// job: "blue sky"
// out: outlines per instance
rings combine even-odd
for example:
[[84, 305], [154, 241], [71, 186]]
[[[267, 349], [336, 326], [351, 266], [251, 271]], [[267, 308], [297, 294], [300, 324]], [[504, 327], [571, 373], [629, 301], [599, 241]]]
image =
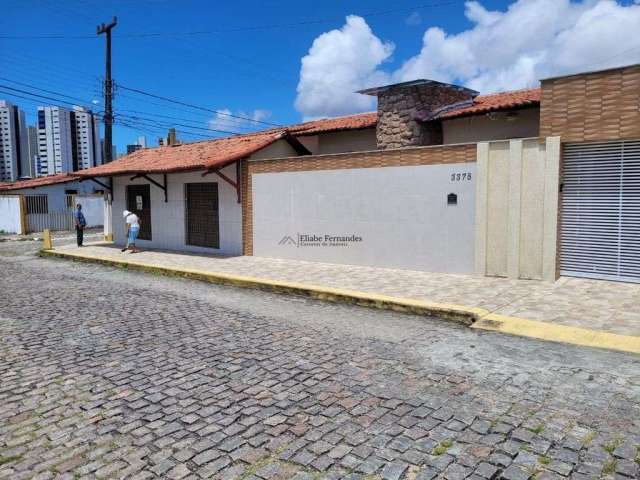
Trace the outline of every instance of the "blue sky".
[[[354, 90], [369, 83], [427, 76], [468, 84], [487, 90], [527, 86], [539, 75], [565, 68], [608, 66], [607, 62], [640, 61], [640, 48], [621, 49], [618, 39], [612, 48], [605, 41], [628, 26], [640, 9], [633, 0], [615, 2], [611, 0], [575, 2], [552, 0], [565, 10], [554, 10], [554, 31], [538, 33], [546, 27], [533, 25], [532, 39], [516, 39], [531, 21], [549, 14], [548, 0], [520, 0], [521, 11], [506, 15], [510, 1], [483, 0], [479, 3], [450, 0], [389, 0], [304, 2], [248, 0], [233, 2], [149, 0], [2, 0], [3, 13], [0, 19], [0, 84], [36, 92], [14, 82], [20, 82], [90, 102], [97, 99], [94, 110], [102, 110], [99, 79], [104, 73], [104, 38], [95, 36], [96, 25], [118, 15], [118, 23], [113, 36], [113, 75], [116, 83], [202, 106], [279, 124], [373, 108], [351, 96], [334, 96], [334, 92]], [[163, 127], [144, 126], [130, 116], [163, 119], [205, 128], [209, 125], [232, 131], [246, 131], [261, 124], [242, 121], [149, 98], [121, 89], [116, 93], [115, 113], [136, 128], [115, 127], [115, 141], [120, 151], [142, 133], [153, 146]], [[296, 105], [296, 88], [300, 81], [301, 62], [319, 36], [304, 76], [304, 93]], [[50, 101], [30, 101], [0, 94], [22, 106], [33, 122], [36, 105]], [[216, 132], [193, 129], [178, 136], [190, 141]], [[555, 45], [568, 57], [564, 63], [549, 60], [549, 50]], [[50, 34], [84, 38], [1, 38], [9, 36], [34, 36]], [[486, 60], [472, 48], [490, 49], [481, 42], [498, 49]], [[600, 55], [587, 45], [591, 37], [604, 47]], [[566, 40], [567, 20], [570, 28], [584, 22], [582, 30], [575, 28]], [[423, 37], [429, 27], [439, 27], [443, 30], [432, 30], [427, 42]], [[347, 15], [362, 16], [345, 26]], [[143, 33], [163, 33], [159, 36], [131, 37]], [[512, 38], [521, 44], [505, 51]], [[185, 35], [179, 33], [204, 31], [217, 33]], [[513, 19], [526, 20], [521, 30]], [[584, 46], [590, 53], [575, 52]]]

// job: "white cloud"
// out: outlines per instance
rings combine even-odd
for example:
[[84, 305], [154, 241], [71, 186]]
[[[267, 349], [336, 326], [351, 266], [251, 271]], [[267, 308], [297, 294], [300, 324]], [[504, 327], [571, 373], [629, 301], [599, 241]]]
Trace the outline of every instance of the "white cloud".
[[371, 109], [373, 104], [370, 97], [352, 93], [357, 90], [387, 82], [389, 76], [376, 68], [390, 57], [394, 49], [394, 44], [384, 42], [375, 36], [363, 18], [355, 16], [348, 16], [345, 25], [339, 30], [332, 30], [321, 35], [315, 39], [308, 53], [302, 60], [299, 83], [297, 89], [298, 94], [295, 105], [306, 119], [329, 115], [338, 115]]
[[243, 132], [251, 130], [263, 129], [266, 125], [255, 122], [266, 121], [271, 117], [271, 111], [263, 109], [256, 109], [249, 113], [241, 111], [232, 112], [229, 108], [219, 109], [214, 117], [208, 121], [208, 129], [232, 132]]
[[[367, 84], [402, 81], [424, 78], [462, 84], [483, 92], [488, 92], [520, 88], [536, 85], [539, 79], [553, 75], [572, 73], [640, 62], [640, 38], [636, 35], [640, 24], [640, 0], [627, 5], [611, 0], [517, 0], [504, 11], [489, 11], [478, 1], [466, 1], [464, 14], [472, 24], [471, 28], [452, 35], [438, 27], [430, 27], [424, 32], [421, 51], [405, 61], [394, 72], [386, 72], [380, 67], [391, 55], [393, 47], [377, 38], [362, 18], [350, 16], [342, 29], [326, 33], [317, 38], [303, 62], [296, 106], [304, 115], [322, 116], [359, 111], [372, 105], [349, 93]], [[370, 55], [369, 59], [360, 58], [370, 45], [383, 46], [384, 55]], [[338, 69], [341, 82], [331, 82], [332, 74]], [[304, 68], [310, 59], [319, 66], [315, 69]], [[350, 42], [335, 41], [339, 35], [350, 37]], [[339, 99], [340, 109], [326, 99]], [[350, 34], [355, 29], [367, 35]], [[317, 45], [322, 39], [324, 48]]]
[[632, 35], [640, 24], [640, 6], [623, 6], [612, 0], [586, 0], [575, 3], [565, 0], [520, 0], [510, 5], [506, 12], [487, 11], [478, 1], [467, 1], [465, 15], [475, 25], [470, 29], [451, 36], [435, 26], [425, 31], [421, 52], [410, 59], [394, 74], [394, 78], [400, 81], [424, 77], [451, 82], [460, 82], [483, 92], [525, 87], [537, 84], [538, 80], [546, 76], [623, 64], [640, 59], [640, 40], [635, 43], [636, 51], [614, 58], [611, 52], [621, 52], [621, 38], [628, 38], [633, 46]]

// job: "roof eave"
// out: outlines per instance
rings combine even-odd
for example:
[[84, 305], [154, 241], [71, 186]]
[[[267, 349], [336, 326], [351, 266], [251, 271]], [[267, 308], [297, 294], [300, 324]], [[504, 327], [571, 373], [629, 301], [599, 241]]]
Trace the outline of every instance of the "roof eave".
[[459, 118], [466, 117], [485, 115], [488, 113], [504, 111], [522, 110], [527, 109], [540, 107], [540, 101], [532, 101], [525, 104], [511, 106], [505, 107], [489, 107], [480, 111], [472, 112], [465, 112], [457, 113], [453, 112], [449, 114], [438, 117], [434, 117], [431, 121], [442, 121]]

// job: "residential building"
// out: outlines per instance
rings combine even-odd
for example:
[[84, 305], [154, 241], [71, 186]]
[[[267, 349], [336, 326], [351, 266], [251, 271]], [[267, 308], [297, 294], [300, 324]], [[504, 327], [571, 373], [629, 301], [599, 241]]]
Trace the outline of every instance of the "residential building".
[[38, 176], [42, 176], [73, 172], [101, 165], [103, 160], [99, 129], [99, 119], [94, 113], [81, 107], [75, 107], [71, 110], [56, 106], [38, 107], [38, 157], [36, 161]]
[[102, 191], [96, 183], [91, 181], [79, 181], [77, 177], [67, 173], [20, 180], [9, 183], [0, 183], [0, 196], [11, 201], [2, 203], [0, 207], [0, 223], [3, 230], [12, 233], [26, 233], [39, 232], [46, 228], [52, 230], [71, 230], [74, 226], [74, 221], [72, 213], [77, 203], [81, 203], [88, 227], [102, 226], [104, 217], [104, 199]]
[[141, 145], [137, 144], [130, 144], [126, 146], [127, 151], [127, 155], [132, 153], [143, 148]]
[[140, 149], [147, 148], [146, 137], [144, 136], [139, 136], [137, 139], [135, 144], [133, 144], [127, 145], [127, 154], [129, 154]]
[[23, 176], [27, 176], [33, 178], [37, 176], [38, 156], [38, 128], [35, 126], [27, 126], [28, 147], [29, 173]]
[[38, 107], [38, 147], [39, 151], [38, 176], [43, 176], [66, 173], [73, 171], [74, 155], [72, 144], [72, 138], [76, 123], [72, 123], [71, 111], [62, 107], [53, 106]]
[[11, 103], [5, 100], [0, 100], [0, 181], [5, 182], [10, 182], [29, 174], [28, 163], [28, 146], [26, 125], [24, 112]]
[[635, 214], [640, 208], [640, 64], [541, 80], [541, 88], [482, 95], [463, 87], [430, 80], [419, 80], [365, 90], [360, 93], [378, 96], [378, 111], [310, 122], [219, 139], [139, 150], [110, 164], [78, 173], [82, 178], [111, 177], [113, 230], [104, 231], [122, 245], [126, 238], [121, 213], [124, 209], [135, 211], [142, 220], [139, 242], [141, 247], [304, 260], [516, 278], [554, 280], [560, 275], [640, 282], [640, 218]]
[[74, 107], [71, 117], [74, 134], [72, 138], [73, 162], [73, 171], [81, 170], [97, 166], [103, 164], [103, 157], [100, 140], [99, 118], [89, 110], [79, 107]]

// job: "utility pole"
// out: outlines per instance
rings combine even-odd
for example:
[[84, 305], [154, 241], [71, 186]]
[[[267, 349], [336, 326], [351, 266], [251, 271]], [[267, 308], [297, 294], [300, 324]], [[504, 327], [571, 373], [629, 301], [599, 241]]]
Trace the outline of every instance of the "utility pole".
[[106, 69], [104, 85], [105, 108], [104, 121], [105, 129], [104, 152], [104, 163], [112, 162], [112, 135], [113, 113], [112, 107], [113, 85], [111, 74], [111, 31], [117, 24], [117, 17], [114, 16], [111, 23], [107, 24], [103, 23], [97, 27], [97, 35], [106, 34]]

